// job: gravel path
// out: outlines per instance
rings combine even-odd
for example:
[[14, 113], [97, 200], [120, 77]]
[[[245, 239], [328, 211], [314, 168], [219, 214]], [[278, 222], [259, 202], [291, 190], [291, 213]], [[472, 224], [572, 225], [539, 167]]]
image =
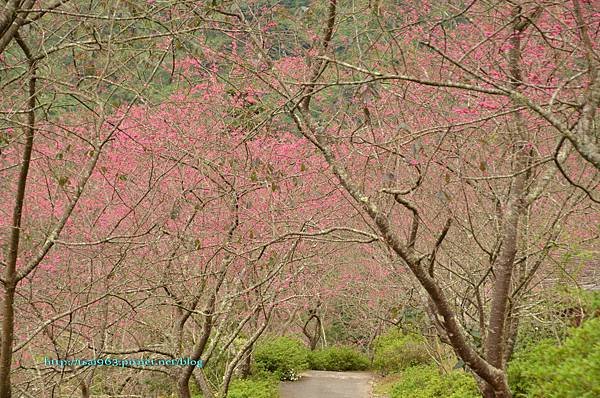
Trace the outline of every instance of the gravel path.
[[341, 372], [319, 371], [309, 371], [302, 374], [301, 380], [293, 382], [286, 382], [282, 383], [280, 388], [281, 398], [369, 398], [371, 389], [372, 374], [365, 372]]

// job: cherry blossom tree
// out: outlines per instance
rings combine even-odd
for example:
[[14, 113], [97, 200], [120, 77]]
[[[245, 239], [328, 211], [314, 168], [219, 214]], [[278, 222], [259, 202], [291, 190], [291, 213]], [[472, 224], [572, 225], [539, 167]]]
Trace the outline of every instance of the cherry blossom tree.
[[[11, 389], [39, 397], [78, 390], [86, 398], [96, 389], [113, 395], [143, 389], [144, 379], [156, 377], [181, 397], [191, 397], [191, 381], [207, 396], [225, 396], [236, 371], [248, 364], [254, 344], [265, 331], [303, 330], [313, 349], [328, 339], [325, 331], [340, 300], [355, 312], [351, 321], [369, 326], [353, 342], [367, 346], [386, 322], [397, 323], [400, 306], [421, 305], [438, 336], [474, 374], [485, 397], [511, 397], [505, 372], [531, 292], [551, 273], [557, 257], [568, 245], [597, 245], [599, 162], [597, 111], [600, 100], [597, 45], [599, 14], [593, 2], [397, 2], [328, 0], [294, 8], [287, 2], [130, 2], [10, 1], [0, 15], [1, 111], [0, 161], [3, 310], [0, 358], [0, 398], [11, 397]], [[167, 359], [182, 357], [205, 360], [205, 367], [102, 369], [77, 365], [61, 369], [42, 364], [40, 358], [50, 353], [60, 358], [142, 356]], [[108, 377], [118, 382], [109, 387], [98, 381]]]
[[[594, 157], [597, 131], [592, 122], [597, 108], [597, 59], [591, 34], [597, 15], [590, 4], [568, 3], [495, 4], [484, 2], [465, 5], [433, 2], [418, 5], [362, 5], [372, 15], [362, 18], [331, 0], [324, 9], [321, 32], [296, 30], [297, 41], [307, 45], [286, 50], [296, 56], [281, 56], [274, 50], [280, 46], [279, 35], [289, 34], [289, 24], [278, 31], [277, 9], [268, 9], [249, 18], [244, 10], [232, 8], [222, 14], [244, 25], [248, 34], [235, 37], [245, 48], [245, 58], [233, 53], [227, 60], [239, 65], [281, 97], [283, 106], [299, 131], [322, 155], [339, 184], [363, 211], [373, 229], [416, 278], [430, 298], [430, 314], [442, 340], [448, 342], [477, 377], [486, 397], [511, 397], [505, 370], [518, 324], [518, 303], [534, 276], [556, 246], [557, 239], [577, 220], [588, 225], [595, 221], [586, 214], [598, 181]], [[574, 187], [556, 190], [562, 163], [569, 161], [583, 173]], [[470, 332], [470, 321], [461, 318], [466, 304], [478, 312], [478, 334]], [[378, 34], [347, 34], [363, 22]], [[450, 281], [456, 277], [467, 284], [464, 291], [454, 292]], [[566, 140], [585, 161], [570, 160]], [[455, 293], [465, 298], [474, 294], [476, 299], [454, 304]], [[468, 259], [474, 248], [482, 253]], [[581, 239], [594, 239], [587, 231]]]

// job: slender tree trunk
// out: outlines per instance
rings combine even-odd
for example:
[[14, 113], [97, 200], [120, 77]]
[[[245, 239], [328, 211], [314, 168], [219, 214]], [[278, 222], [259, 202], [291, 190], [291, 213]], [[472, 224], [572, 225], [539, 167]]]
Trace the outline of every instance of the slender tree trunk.
[[202, 393], [203, 398], [214, 398], [214, 392], [207, 382], [203, 372], [201, 369], [199, 369], [193, 373], [194, 379], [196, 383], [196, 384]]
[[[202, 329], [202, 333], [191, 354], [190, 358], [194, 360], [199, 360], [205, 348], [211, 334], [213, 323], [213, 315], [215, 307], [216, 295], [216, 290], [210, 297], [209, 302], [206, 306], [204, 312], [208, 315], [206, 315]], [[185, 368], [178, 377], [177, 386], [178, 394], [179, 398], [191, 398], [191, 393], [189, 387], [189, 381], [195, 368], [194, 366], [190, 365]]]
[[235, 368], [242, 358], [244, 354], [250, 350], [250, 349], [262, 334], [266, 328], [270, 320], [273, 308], [271, 308], [267, 313], [264, 321], [262, 325], [255, 332], [244, 346], [237, 354], [234, 358], [228, 365], [226, 369], [225, 374], [223, 378], [223, 383], [220, 394], [219, 393], [219, 398], [225, 398], [227, 394], [229, 387]]
[[[320, 318], [317, 314], [313, 313], [305, 323], [303, 330], [304, 335], [308, 338], [309, 342], [309, 347], [311, 351], [315, 350], [321, 337], [321, 322]], [[315, 320], [313, 329], [312, 334], [309, 330], [309, 324], [313, 319]]]
[[14, 303], [16, 287], [18, 282], [16, 267], [18, 256], [23, 208], [25, 199], [25, 192], [31, 160], [35, 127], [36, 80], [35, 65], [30, 63], [31, 75], [29, 82], [28, 125], [26, 129], [25, 144], [17, 186], [8, 252], [8, 259], [3, 276], [4, 294], [2, 306], [3, 312], [0, 355], [0, 398], [11, 398], [11, 381], [10, 376], [12, 361], [12, 354], [14, 339]]
[[241, 378], [246, 378], [250, 375], [251, 367], [252, 352], [253, 348], [253, 344], [251, 344], [246, 351], [242, 360], [242, 363], [240, 367], [240, 371], [239, 374]]
[[87, 381], [83, 380], [82, 380], [80, 384], [81, 396], [81, 398], [90, 398], [91, 395], [90, 394], [89, 385], [88, 387]]
[[[499, 390], [488, 383], [483, 391], [485, 398], [508, 398], [512, 397], [506, 378], [506, 365], [505, 361], [507, 340], [506, 336], [514, 263], [518, 249], [520, 219], [524, 212], [526, 185], [529, 177], [528, 173], [522, 172], [529, 165], [530, 151], [526, 142], [527, 135], [525, 131], [522, 114], [518, 111], [514, 113], [515, 131], [510, 133], [513, 158], [512, 170], [515, 174], [504, 214], [501, 251], [494, 267], [496, 278], [492, 298], [488, 329], [485, 345], [486, 360], [493, 366], [503, 371], [505, 388]], [[512, 15], [514, 19], [513, 32], [510, 40], [512, 45], [509, 55], [509, 62], [512, 88], [518, 90], [522, 80], [521, 71], [521, 34], [527, 27], [531, 20], [521, 17], [521, 7], [515, 7]]]
[[[190, 358], [194, 360], [198, 361], [204, 352], [211, 334], [213, 327], [214, 315], [218, 294], [227, 274], [227, 270], [232, 261], [227, 254], [222, 261], [215, 287], [211, 294], [209, 299], [202, 313], [206, 314], [204, 321], [200, 338], [194, 347]], [[189, 381], [196, 367], [192, 365], [188, 365], [179, 375], [177, 385], [179, 398], [191, 398], [189, 386]], [[232, 189], [232, 199], [231, 208], [235, 215], [227, 234], [227, 243], [232, 240], [235, 231], [239, 225], [238, 204], [238, 197], [236, 192]]]
[[509, 311], [509, 318], [507, 326], [507, 332], [505, 348], [504, 353], [504, 363], [506, 364], [511, 359], [516, 343], [518, 336], [518, 331], [520, 320], [516, 313], [512, 311]]

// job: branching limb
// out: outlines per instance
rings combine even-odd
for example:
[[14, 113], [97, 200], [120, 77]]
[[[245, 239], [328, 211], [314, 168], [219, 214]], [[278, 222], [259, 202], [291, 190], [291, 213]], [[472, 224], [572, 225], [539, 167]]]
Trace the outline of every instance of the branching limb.
[[440, 235], [437, 240], [431, 255], [429, 263], [429, 274], [433, 279], [434, 274], [434, 270], [436, 258], [437, 253], [449, 230], [452, 223], [452, 218], [448, 218]]

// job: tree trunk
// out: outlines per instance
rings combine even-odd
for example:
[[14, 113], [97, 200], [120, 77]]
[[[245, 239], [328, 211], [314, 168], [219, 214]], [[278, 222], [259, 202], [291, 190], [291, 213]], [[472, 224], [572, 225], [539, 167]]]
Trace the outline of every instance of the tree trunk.
[[223, 384], [220, 392], [218, 396], [220, 398], [226, 398], [230, 383], [235, 369], [237, 365], [240, 361], [245, 353], [250, 351], [250, 349], [262, 334], [266, 328], [270, 320], [273, 309], [274, 307], [270, 308], [265, 317], [263, 324], [258, 328], [245, 345], [237, 354], [233, 359], [227, 366], [223, 379]]
[[253, 344], [249, 346], [243, 359], [240, 367], [239, 376], [242, 378], [246, 378], [250, 375], [252, 354], [253, 346]]
[[[2, 281], [4, 285], [4, 294], [2, 306], [3, 310], [0, 356], [0, 398], [11, 398], [11, 382], [10, 378], [14, 337], [14, 305], [15, 293], [18, 282], [16, 266], [20, 240], [22, 214], [25, 198], [25, 191], [31, 159], [35, 129], [36, 80], [35, 65], [30, 61], [31, 75], [29, 82], [28, 125], [26, 129], [25, 146], [17, 186], [8, 252], [8, 259]], [[22, 43], [23, 51], [29, 56], [29, 52]]]
[[214, 392], [206, 380], [203, 373], [201, 369], [197, 369], [193, 374], [194, 378], [194, 380], [199, 389], [202, 393], [203, 398], [214, 398]]
[[[507, 325], [509, 314], [509, 299], [511, 294], [512, 278], [514, 263], [518, 249], [520, 219], [524, 211], [526, 186], [530, 175], [521, 171], [528, 167], [530, 158], [527, 137], [521, 112], [517, 110], [514, 115], [515, 129], [511, 134], [512, 153], [514, 158], [512, 170], [515, 174], [504, 214], [501, 252], [494, 266], [496, 279], [492, 299], [488, 329], [485, 345], [485, 352], [488, 363], [502, 371], [504, 387], [500, 390], [488, 383], [483, 390], [485, 398], [503, 398], [512, 396], [506, 379]], [[512, 46], [509, 53], [509, 62], [512, 88], [517, 91], [522, 82], [521, 71], [521, 34], [527, 27], [533, 18], [524, 19], [521, 15], [521, 8], [517, 6], [513, 10], [514, 23], [513, 28], [513, 34], [510, 39]]]
[[[211, 333], [213, 324], [212, 320], [215, 307], [216, 297], [216, 290], [211, 296], [203, 312], [207, 314], [205, 318], [200, 339], [196, 344], [190, 358], [194, 360], [199, 360], [205, 348]], [[188, 365], [181, 373], [178, 378], [177, 385], [177, 389], [179, 398], [191, 398], [191, 393], [189, 387], [189, 381], [196, 366]]]
[[90, 392], [88, 384], [87, 385], [86, 381], [82, 380], [80, 384], [81, 394], [81, 398], [90, 398]]

